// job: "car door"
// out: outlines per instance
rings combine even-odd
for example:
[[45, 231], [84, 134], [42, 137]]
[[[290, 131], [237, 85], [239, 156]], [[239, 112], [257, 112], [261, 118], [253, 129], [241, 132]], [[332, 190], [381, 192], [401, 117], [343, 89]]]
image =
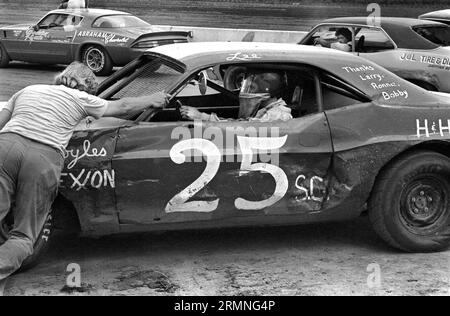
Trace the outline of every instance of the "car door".
[[[116, 199], [121, 224], [161, 224], [211, 221], [217, 227], [231, 221], [238, 225], [244, 218], [270, 218], [274, 216], [307, 214], [320, 212], [328, 194], [328, 172], [331, 164], [332, 146], [329, 127], [324, 113], [319, 110], [316, 85], [321, 83], [310, 76], [312, 69], [302, 70], [310, 74], [308, 83], [293, 76], [289, 86], [293, 89], [288, 99], [301, 108], [295, 118], [286, 122], [265, 122], [232, 120], [216, 122], [187, 122], [179, 120], [140, 123], [135, 126], [121, 129], [112, 166], [116, 172]], [[159, 115], [166, 118], [171, 115]]]
[[71, 61], [73, 41], [76, 30], [76, 25], [80, 22], [80, 18], [73, 15], [67, 14], [50, 14], [38, 23], [38, 30], [32, 30], [28, 38], [30, 49], [35, 52], [35, 53], [41, 62], [60, 63], [66, 63]]

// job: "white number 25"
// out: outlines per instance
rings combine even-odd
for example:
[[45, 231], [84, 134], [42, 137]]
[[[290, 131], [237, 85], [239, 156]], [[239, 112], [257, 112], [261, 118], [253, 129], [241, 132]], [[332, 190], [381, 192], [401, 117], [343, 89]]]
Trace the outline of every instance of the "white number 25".
[[[170, 154], [171, 160], [178, 164], [182, 164], [186, 161], [186, 157], [182, 152], [194, 149], [200, 150], [207, 157], [207, 165], [201, 176], [193, 183], [184, 190], [172, 198], [166, 206], [166, 213], [183, 212], [212, 212], [216, 210], [219, 203], [219, 199], [212, 201], [198, 201], [186, 202], [190, 199], [210, 183], [217, 173], [220, 167], [221, 155], [220, 151], [213, 142], [203, 139], [190, 139], [179, 142], [171, 149]], [[260, 163], [252, 164], [254, 154], [254, 150], [276, 150], [281, 148], [287, 142], [287, 136], [270, 138], [266, 137], [244, 137], [238, 136], [238, 141], [242, 152], [241, 175], [245, 173], [259, 171], [271, 174], [276, 183], [275, 192], [271, 197], [263, 201], [254, 202], [239, 198], [235, 200], [235, 205], [237, 209], [246, 210], [260, 210], [272, 206], [283, 198], [286, 194], [288, 190], [288, 178], [284, 171], [280, 168], [274, 165], [266, 163]]]

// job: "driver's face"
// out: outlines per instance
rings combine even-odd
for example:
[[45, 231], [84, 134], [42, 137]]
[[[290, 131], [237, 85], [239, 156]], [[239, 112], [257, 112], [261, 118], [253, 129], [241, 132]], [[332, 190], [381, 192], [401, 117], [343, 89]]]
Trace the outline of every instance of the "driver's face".
[[349, 41], [346, 37], [342, 35], [338, 35], [337, 38], [338, 42], [342, 44], [347, 44]]

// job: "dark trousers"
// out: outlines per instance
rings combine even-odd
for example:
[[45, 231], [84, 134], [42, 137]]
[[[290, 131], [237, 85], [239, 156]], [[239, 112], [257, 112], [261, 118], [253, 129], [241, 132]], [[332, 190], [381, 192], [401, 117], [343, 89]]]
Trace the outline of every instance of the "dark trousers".
[[[51, 147], [12, 133], [0, 134], [0, 271], [0, 281], [6, 278], [19, 269], [25, 259], [33, 254], [34, 245], [44, 225], [50, 211], [52, 203], [56, 197], [64, 160], [59, 151]], [[14, 225], [10, 231], [5, 231], [4, 220], [10, 211], [14, 219]], [[14, 201], [14, 207], [11, 208]]]

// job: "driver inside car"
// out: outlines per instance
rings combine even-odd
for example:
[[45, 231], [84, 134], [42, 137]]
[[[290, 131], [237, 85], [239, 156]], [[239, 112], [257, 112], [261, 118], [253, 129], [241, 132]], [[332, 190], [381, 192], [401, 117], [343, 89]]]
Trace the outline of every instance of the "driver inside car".
[[[292, 119], [291, 110], [281, 97], [287, 85], [285, 75], [277, 72], [257, 71], [250, 71], [246, 73], [239, 95], [239, 119], [253, 121], [268, 122], [280, 120], [285, 121]], [[186, 106], [182, 106], [180, 110], [183, 118], [191, 120], [199, 120], [217, 122], [233, 120], [220, 118], [214, 113], [209, 114], [200, 112], [194, 107]]]
[[328, 41], [324, 39], [319, 38], [315, 40], [314, 44], [317, 46], [338, 50], [346, 52], [351, 52], [352, 50], [352, 46], [351, 46], [353, 34], [352, 33], [349, 29], [345, 28], [341, 28], [336, 31], [335, 35], [337, 39], [337, 42], [331, 43]]

